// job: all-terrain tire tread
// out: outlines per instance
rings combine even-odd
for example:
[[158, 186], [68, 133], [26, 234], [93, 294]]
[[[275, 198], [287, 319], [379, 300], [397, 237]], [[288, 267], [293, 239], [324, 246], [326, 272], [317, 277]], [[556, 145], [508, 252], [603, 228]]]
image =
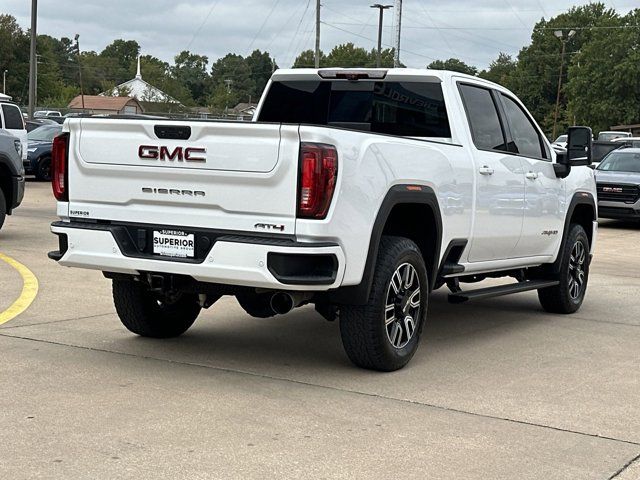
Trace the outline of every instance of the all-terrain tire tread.
[[384, 371], [391, 371], [399, 369], [409, 361], [410, 357], [406, 360], [390, 363], [385, 354], [384, 349], [377, 338], [377, 332], [376, 319], [380, 318], [381, 312], [380, 296], [386, 296], [387, 283], [397, 266], [394, 262], [396, 258], [407, 251], [412, 251], [421, 257], [420, 249], [414, 242], [404, 237], [388, 236], [383, 236], [380, 242], [379, 251], [368, 301], [365, 305], [345, 305], [340, 308], [340, 326], [343, 345], [348, 356], [353, 363], [362, 368]]

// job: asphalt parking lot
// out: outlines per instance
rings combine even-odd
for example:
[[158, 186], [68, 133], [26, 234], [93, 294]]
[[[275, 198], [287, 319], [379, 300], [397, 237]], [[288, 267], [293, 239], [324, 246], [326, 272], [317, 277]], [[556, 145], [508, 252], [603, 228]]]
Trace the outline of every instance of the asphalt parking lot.
[[[253, 320], [229, 297], [202, 313], [194, 327], [179, 339], [154, 340], [135, 337], [122, 327], [112, 307], [110, 284], [99, 272], [62, 268], [45, 256], [57, 243], [48, 226], [56, 217], [49, 185], [30, 181], [24, 203], [0, 232], [0, 252], [26, 266], [39, 280], [39, 292], [27, 311], [0, 326], [0, 477], [8, 479], [37, 478], [330, 478], [589, 479], [640, 479], [640, 227], [608, 220], [602, 223], [587, 298], [581, 311], [569, 317], [544, 314], [534, 292], [458, 306], [447, 305], [445, 290], [434, 293], [421, 348], [407, 368], [387, 375], [353, 368], [342, 351], [338, 324], [326, 322], [308, 306], [276, 319]], [[0, 313], [19, 298], [24, 280], [16, 269], [0, 259]]]

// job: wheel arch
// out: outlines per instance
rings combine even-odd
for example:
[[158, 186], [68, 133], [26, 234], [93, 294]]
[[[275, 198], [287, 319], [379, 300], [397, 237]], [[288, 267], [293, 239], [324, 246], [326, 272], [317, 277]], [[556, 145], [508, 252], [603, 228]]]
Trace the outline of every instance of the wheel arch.
[[562, 260], [563, 245], [569, 233], [572, 224], [579, 224], [584, 228], [591, 248], [593, 240], [593, 221], [597, 221], [597, 210], [595, 198], [591, 193], [585, 192], [576, 192], [573, 196], [567, 209], [567, 213], [565, 220], [562, 240], [560, 244], [557, 257], [553, 265], [553, 272], [559, 273]]
[[[429, 289], [432, 290], [437, 277], [439, 266], [439, 260], [442, 238], [442, 222], [440, 210], [436, 194], [432, 188], [427, 186], [408, 184], [400, 184], [392, 187], [387, 193], [378, 211], [373, 227], [369, 243], [367, 257], [362, 279], [359, 285], [342, 287], [330, 293], [332, 303], [361, 305], [367, 303], [373, 279], [373, 275], [380, 242], [383, 235], [393, 235], [405, 237], [414, 241], [421, 250], [429, 276]], [[426, 220], [409, 222], [405, 220], [414, 218], [418, 215]]]

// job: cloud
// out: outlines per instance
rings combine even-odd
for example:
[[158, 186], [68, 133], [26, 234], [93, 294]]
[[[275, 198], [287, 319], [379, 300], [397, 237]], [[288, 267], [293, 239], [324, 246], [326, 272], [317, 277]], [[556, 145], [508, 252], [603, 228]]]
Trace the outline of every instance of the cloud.
[[[78, 32], [82, 49], [100, 51], [113, 40], [119, 38], [138, 41], [144, 54], [149, 54], [170, 62], [177, 53], [186, 48], [215, 60], [229, 52], [246, 55], [256, 48], [271, 52], [280, 66], [289, 67], [300, 51], [314, 47], [315, 33], [315, 0], [181, 0], [112, 0], [108, 2], [93, 0], [39, 1], [38, 32], [58, 37], [72, 37]], [[404, 0], [401, 54], [403, 63], [412, 67], [423, 67], [433, 59], [458, 58], [484, 69], [501, 51], [514, 55], [529, 42], [532, 26], [543, 17], [554, 16], [571, 7], [573, 2], [565, 0], [492, 0], [486, 1], [460, 0], [454, 3], [434, 2], [423, 0]], [[350, 41], [368, 49], [375, 48], [377, 33], [377, 10], [369, 8], [372, 0], [323, 0], [321, 35], [321, 46], [326, 53], [336, 44]], [[14, 15], [25, 29], [29, 28], [30, 2], [23, 0], [3, 0], [5, 12]], [[393, 10], [386, 10], [383, 37], [385, 45], [393, 44]], [[624, 13], [635, 6], [635, 1], [617, 0], [615, 6]]]

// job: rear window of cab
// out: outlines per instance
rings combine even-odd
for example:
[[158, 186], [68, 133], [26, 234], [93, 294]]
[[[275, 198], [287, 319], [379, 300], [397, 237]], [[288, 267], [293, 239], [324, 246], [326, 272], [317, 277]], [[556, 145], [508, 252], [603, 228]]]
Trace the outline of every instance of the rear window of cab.
[[330, 81], [279, 81], [273, 82], [268, 92], [257, 121], [331, 126], [398, 136], [448, 138], [451, 134], [441, 83], [419, 82], [363, 81], [351, 82], [342, 80]]

